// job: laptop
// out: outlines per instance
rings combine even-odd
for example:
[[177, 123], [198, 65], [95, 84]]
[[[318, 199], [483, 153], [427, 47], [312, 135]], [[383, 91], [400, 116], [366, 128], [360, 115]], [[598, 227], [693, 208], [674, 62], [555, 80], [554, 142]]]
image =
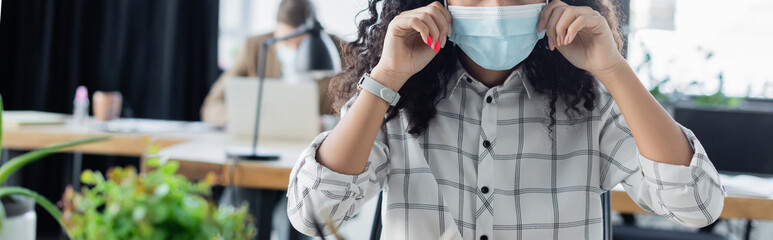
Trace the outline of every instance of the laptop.
[[[259, 127], [259, 139], [265, 139], [311, 141], [320, 133], [321, 127], [319, 108], [318, 86], [316, 82], [304, 82], [286, 83], [278, 79], [268, 79], [264, 82], [262, 94], [262, 103]], [[233, 139], [252, 139], [256, 114], [258, 82], [256, 77], [230, 77], [225, 80], [225, 99], [227, 115], [227, 134]]]

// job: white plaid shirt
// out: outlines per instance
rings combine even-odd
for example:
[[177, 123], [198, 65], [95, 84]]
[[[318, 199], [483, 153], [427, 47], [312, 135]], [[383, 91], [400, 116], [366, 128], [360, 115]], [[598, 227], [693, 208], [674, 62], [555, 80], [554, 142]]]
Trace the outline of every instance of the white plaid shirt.
[[555, 131], [549, 136], [546, 112], [548, 97], [533, 91], [520, 69], [515, 70], [502, 85], [489, 88], [474, 79], [459, 66], [447, 88], [452, 94], [437, 105], [438, 114], [430, 123], [426, 134], [416, 137], [407, 133], [408, 119], [404, 113], [384, 124], [370, 153], [366, 170], [358, 175], [339, 174], [321, 165], [315, 160], [316, 149], [328, 134], [323, 132], [301, 156], [291, 174], [288, 194], [288, 214], [294, 227], [305, 234], [314, 235], [310, 217], [316, 216], [320, 221], [329, 218], [339, 225], [356, 214], [363, 203], [384, 191], [382, 214], [383, 222], [382, 239], [437, 239], [449, 229], [457, 233], [455, 239], [602, 239], [602, 212], [600, 195], [621, 182], [627, 192], [642, 208], [688, 226], [699, 227], [713, 222], [721, 212], [725, 193], [720, 184], [719, 177], [700, 143], [689, 129], [681, 127], [694, 151], [690, 167], [665, 164], [647, 159], [640, 154], [620, 110], [609, 93], [601, 86], [596, 109], [583, 119], [572, 121], [559, 110], [556, 115]]

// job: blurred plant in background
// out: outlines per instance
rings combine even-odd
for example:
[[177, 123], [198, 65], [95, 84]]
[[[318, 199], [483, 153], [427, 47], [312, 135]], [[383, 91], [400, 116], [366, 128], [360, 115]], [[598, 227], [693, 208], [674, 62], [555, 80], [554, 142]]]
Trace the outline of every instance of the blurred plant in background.
[[237, 209], [225, 206], [219, 208], [208, 199], [212, 195], [210, 190], [215, 178], [213, 174], [209, 174], [204, 180], [194, 183], [176, 173], [180, 164], [175, 161], [168, 161], [155, 155], [158, 150], [157, 146], [151, 145], [146, 165], [155, 169], [140, 176], [134, 167], [116, 167], [108, 170], [106, 179], [101, 173], [87, 170], [82, 173], [80, 181], [92, 187], [83, 189], [79, 193], [68, 187], [60, 203], [64, 210], [63, 219], [73, 239], [250, 239], [256, 232], [252, 218], [249, 214], [246, 204]]
[[[737, 97], [728, 97], [723, 93], [724, 81], [723, 72], [719, 71], [715, 78], [718, 83], [718, 87], [716, 92], [710, 95], [700, 95], [689, 97], [686, 93], [692, 88], [699, 88], [701, 91], [704, 87], [704, 81], [693, 80], [686, 84], [676, 85], [669, 74], [661, 78], [655, 77], [652, 70], [652, 58], [651, 53], [645, 45], [641, 42], [641, 48], [644, 53], [644, 59], [640, 65], [636, 66], [636, 71], [640, 76], [645, 75], [650, 79], [652, 87], [650, 91], [654, 98], [668, 109], [673, 108], [677, 102], [690, 99], [696, 106], [713, 107], [735, 108], [739, 106], [742, 99]], [[705, 61], [710, 61], [713, 56], [712, 52], [699, 47], [696, 51], [704, 56]], [[670, 84], [673, 90], [670, 92], [665, 92], [661, 89]], [[694, 63], [700, 65], [703, 63]]]
[[730, 108], [735, 108], [739, 106], [741, 102], [741, 98], [735, 97], [730, 97], [726, 96], [722, 90], [724, 85], [723, 73], [722, 75], [721, 71], [718, 76], [719, 86], [718, 91], [711, 95], [701, 95], [695, 97], [694, 102], [699, 105], [708, 106], [722, 106]]

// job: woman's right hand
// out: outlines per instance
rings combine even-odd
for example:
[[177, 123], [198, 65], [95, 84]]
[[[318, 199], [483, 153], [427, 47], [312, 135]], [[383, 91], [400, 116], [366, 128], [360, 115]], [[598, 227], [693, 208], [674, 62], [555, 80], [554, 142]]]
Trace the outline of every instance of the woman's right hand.
[[389, 24], [383, 45], [381, 57], [378, 63], [371, 72], [371, 77], [397, 92], [410, 77], [425, 67], [446, 43], [451, 30], [451, 16], [447, 9], [438, 1], [434, 1], [429, 5], [400, 13]]

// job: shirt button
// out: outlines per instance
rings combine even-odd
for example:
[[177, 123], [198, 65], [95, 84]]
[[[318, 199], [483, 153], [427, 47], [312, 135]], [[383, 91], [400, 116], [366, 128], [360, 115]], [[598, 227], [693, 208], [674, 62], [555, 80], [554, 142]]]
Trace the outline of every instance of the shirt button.
[[481, 192], [485, 194], [489, 192], [489, 188], [485, 186], [481, 188]]
[[488, 237], [485, 235], [481, 235], [480, 240], [488, 240]]
[[492, 97], [490, 96], [489, 96], [486, 98], [486, 102], [489, 103], [493, 102], [492, 101]]
[[491, 144], [488, 140], [485, 140], [482, 144], [484, 148], [489, 148]]

